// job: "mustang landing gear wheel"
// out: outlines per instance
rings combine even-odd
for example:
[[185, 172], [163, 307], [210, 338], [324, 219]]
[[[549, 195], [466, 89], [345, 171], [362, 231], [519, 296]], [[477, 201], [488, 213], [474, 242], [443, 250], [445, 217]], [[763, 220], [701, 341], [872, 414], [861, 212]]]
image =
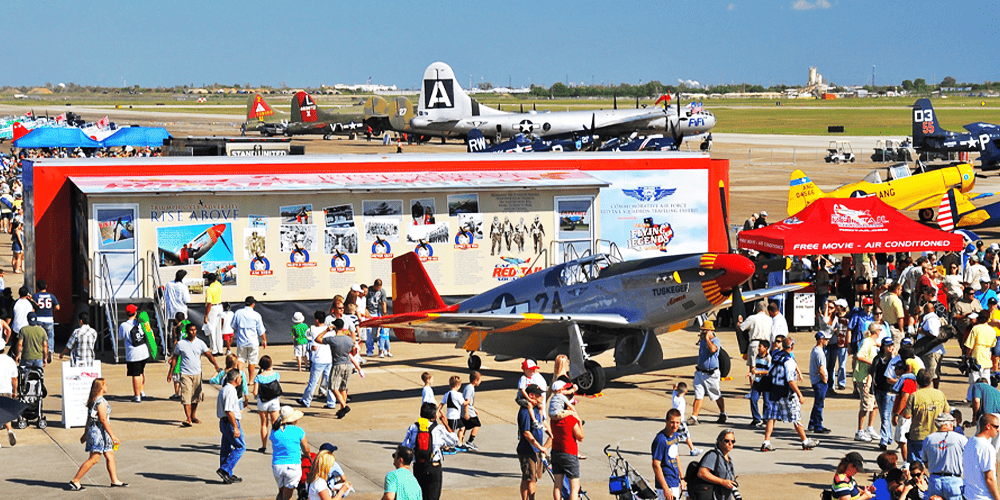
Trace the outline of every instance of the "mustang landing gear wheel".
[[577, 384], [582, 394], [591, 395], [596, 394], [602, 391], [606, 385], [606, 375], [601, 365], [594, 361], [589, 360], [584, 363], [585, 373], [578, 377]]
[[478, 370], [481, 368], [482, 362], [481, 358], [477, 355], [471, 353], [467, 361], [469, 370]]

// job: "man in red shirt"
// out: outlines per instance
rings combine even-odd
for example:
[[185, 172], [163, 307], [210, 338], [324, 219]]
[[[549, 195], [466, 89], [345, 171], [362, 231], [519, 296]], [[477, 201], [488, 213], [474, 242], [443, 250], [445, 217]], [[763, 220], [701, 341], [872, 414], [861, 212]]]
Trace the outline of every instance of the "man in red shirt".
[[570, 488], [570, 500], [578, 500], [580, 488], [580, 472], [577, 442], [582, 442], [584, 438], [584, 431], [581, 423], [575, 415], [571, 414], [564, 418], [552, 421], [551, 426], [552, 435], [551, 446], [552, 469], [554, 477], [554, 500], [562, 500], [562, 486], [564, 482], [564, 476], [569, 478]]

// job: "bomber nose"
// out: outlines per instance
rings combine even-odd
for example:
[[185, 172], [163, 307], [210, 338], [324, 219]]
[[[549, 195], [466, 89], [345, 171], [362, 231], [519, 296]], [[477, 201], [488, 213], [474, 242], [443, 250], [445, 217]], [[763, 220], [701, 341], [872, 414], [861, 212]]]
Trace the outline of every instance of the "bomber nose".
[[727, 292], [749, 280], [754, 273], [755, 269], [754, 263], [749, 259], [743, 256], [736, 254], [719, 254], [716, 258], [712, 267], [714, 269], [724, 269], [726, 273], [716, 279], [719, 286], [720, 290]]

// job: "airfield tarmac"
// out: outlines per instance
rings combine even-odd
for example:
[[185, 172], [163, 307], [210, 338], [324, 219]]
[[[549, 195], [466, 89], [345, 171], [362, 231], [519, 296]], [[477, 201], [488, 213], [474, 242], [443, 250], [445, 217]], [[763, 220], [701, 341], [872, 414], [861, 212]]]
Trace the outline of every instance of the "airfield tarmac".
[[[181, 407], [168, 399], [170, 387], [164, 380], [166, 365], [158, 362], [147, 369], [149, 398], [140, 405], [114, 398], [112, 424], [124, 443], [117, 454], [120, 477], [132, 484], [128, 490], [110, 489], [103, 465], [96, 466], [83, 481], [88, 490], [74, 495], [83, 498], [227, 498], [266, 499], [275, 492], [268, 456], [248, 450], [235, 472], [246, 480], [238, 485], [223, 486], [213, 472], [217, 467], [218, 429], [213, 417], [216, 388], [208, 388], [199, 416], [205, 423], [190, 429], [180, 429]], [[314, 449], [326, 440], [340, 447], [336, 455], [361, 498], [379, 498], [384, 474], [391, 470], [390, 453], [417, 415], [421, 371], [435, 373], [435, 394], [443, 395], [449, 375], [466, 377], [465, 354], [446, 345], [415, 345], [396, 342], [393, 347], [394, 359], [370, 359], [364, 379], [352, 378], [353, 411], [343, 420], [335, 419], [332, 411], [314, 407], [301, 422]], [[758, 451], [763, 431], [751, 428], [740, 359], [734, 359], [734, 380], [722, 383], [730, 418], [726, 426], [715, 424], [716, 405], [706, 403], [701, 425], [690, 427], [695, 446], [708, 450], [721, 428], [734, 428], [739, 443], [732, 454], [744, 499], [814, 496], [830, 481], [838, 460], [849, 451], [860, 451], [872, 468], [878, 451], [876, 444], [853, 442], [858, 404], [849, 394], [828, 396], [825, 415], [833, 434], [819, 437], [823, 443], [815, 450], [802, 452], [789, 424], [779, 425], [772, 440], [778, 451], [765, 454]], [[670, 390], [676, 382], [693, 378], [696, 332], [682, 331], [659, 337], [667, 360], [655, 371], [614, 380], [599, 398], [582, 398], [579, 409], [586, 422], [582, 451], [590, 458], [582, 462], [583, 484], [590, 498], [608, 498], [607, 477], [611, 474], [602, 450], [606, 445], [619, 446], [629, 463], [651, 481], [649, 446], [670, 406]], [[764, 136], [716, 134], [712, 157], [731, 159], [731, 225], [739, 225], [751, 212], [767, 210], [773, 223], [784, 215], [789, 174], [801, 167], [823, 189], [858, 179], [879, 165], [867, 161], [876, 138], [850, 138], [859, 157], [858, 163], [840, 166], [823, 164], [822, 153], [830, 136]], [[475, 399], [484, 425], [476, 441], [481, 451], [446, 457], [443, 499], [491, 496], [516, 497], [518, 485], [513, 389], [520, 372], [517, 361], [499, 362], [484, 357], [483, 382]], [[86, 456], [79, 441], [80, 429], [59, 429], [60, 365], [47, 370], [49, 396], [44, 403], [51, 427], [43, 431], [31, 427], [18, 433], [19, 445], [1, 450], [4, 490], [19, 497], [63, 498], [66, 483]], [[214, 116], [133, 111], [137, 115], [111, 119], [166, 127], [176, 136], [235, 135], [239, 128]], [[380, 141], [311, 138], [295, 139], [310, 154], [393, 154], [396, 146], [382, 146]], [[289, 346], [275, 346], [264, 351], [279, 362], [287, 401], [303, 390], [308, 374], [295, 372]], [[962, 403], [966, 382], [947, 361], [941, 388], [967, 417], [972, 412]], [[111, 394], [123, 396], [130, 392], [123, 366], [105, 366]], [[462, 144], [403, 145], [405, 154], [465, 151]], [[243, 421], [249, 450], [260, 447], [256, 415], [246, 410]], [[799, 332], [797, 352], [803, 361], [814, 344], [812, 332]], [[978, 181], [977, 193], [1000, 190], [995, 173]], [[733, 332], [719, 332], [724, 346], [736, 352]], [[539, 499], [550, 495], [551, 481], [544, 477], [539, 484]], [[948, 345], [948, 358], [953, 361], [960, 353], [954, 343]], [[605, 367], [614, 364], [610, 352], [597, 358]], [[690, 459], [682, 446], [681, 470]], [[543, 373], [551, 373], [551, 363], [542, 363]], [[808, 389], [804, 412], [812, 408]], [[867, 484], [867, 475], [859, 475], [862, 484]]]

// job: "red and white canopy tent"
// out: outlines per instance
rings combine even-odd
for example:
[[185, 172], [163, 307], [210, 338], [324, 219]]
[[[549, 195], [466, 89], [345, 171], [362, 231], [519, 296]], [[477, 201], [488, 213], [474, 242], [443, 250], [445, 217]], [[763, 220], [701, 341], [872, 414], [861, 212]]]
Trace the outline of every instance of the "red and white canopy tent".
[[798, 213], [782, 221], [759, 229], [739, 232], [738, 247], [744, 249], [750, 249], [785, 256], [823, 254], [883, 253], [923, 251], [962, 251], [963, 239], [961, 235], [930, 228], [910, 219], [876, 197], [838, 199], [824, 198], [816, 201]]

